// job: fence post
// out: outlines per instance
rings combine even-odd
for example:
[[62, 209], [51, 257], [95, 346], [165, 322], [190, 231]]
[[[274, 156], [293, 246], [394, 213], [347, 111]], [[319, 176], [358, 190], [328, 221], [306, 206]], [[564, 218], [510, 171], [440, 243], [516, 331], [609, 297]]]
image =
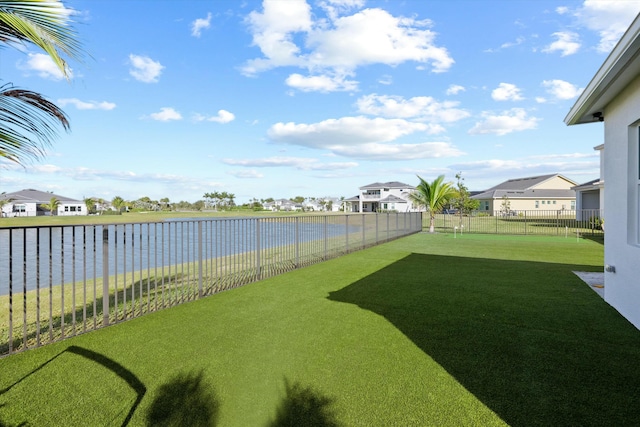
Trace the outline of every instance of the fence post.
[[102, 239], [103, 249], [102, 273], [103, 279], [103, 308], [103, 326], [109, 326], [109, 313], [110, 309], [109, 304], [109, 237], [109, 231], [107, 226], [103, 226], [103, 235]]
[[360, 213], [360, 215], [362, 219], [362, 248], [363, 250], [366, 246], [366, 231], [365, 227], [366, 223], [364, 214], [362, 213]]
[[345, 215], [345, 253], [349, 253], [349, 216], [347, 215]]
[[525, 218], [524, 225], [524, 234], [527, 235], [527, 212], [525, 209], [524, 214], [524, 220]]
[[198, 298], [202, 298], [203, 294], [203, 264], [202, 266], [203, 260], [203, 248], [202, 225], [202, 221], [198, 221]]
[[300, 263], [299, 258], [299, 248], [300, 244], [299, 231], [299, 217], [296, 216], [295, 219], [295, 268], [299, 268]]
[[328, 252], [327, 254], [328, 248], [328, 241], [327, 222], [328, 218], [325, 214], [323, 224], [324, 244], [324, 260], [329, 259], [327, 258]]
[[261, 264], [260, 254], [261, 250], [260, 233], [260, 220], [258, 217], [256, 220], [256, 224], [255, 228], [256, 232], [256, 237], [255, 235], [256, 241], [255, 245], [256, 249], [256, 278], [257, 280], [261, 280], [261, 267], [260, 262]]

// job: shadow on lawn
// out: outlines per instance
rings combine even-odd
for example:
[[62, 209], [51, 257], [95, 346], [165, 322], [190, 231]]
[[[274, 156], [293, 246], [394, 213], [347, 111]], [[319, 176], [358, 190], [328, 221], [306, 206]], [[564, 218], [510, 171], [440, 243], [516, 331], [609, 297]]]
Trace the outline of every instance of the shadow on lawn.
[[216, 426], [220, 405], [211, 386], [204, 380], [204, 375], [201, 371], [197, 373], [179, 374], [160, 387], [157, 396], [149, 408], [146, 419], [148, 426], [181, 426], [185, 427], [206, 426]]
[[285, 379], [286, 396], [277, 409], [275, 420], [270, 423], [267, 427], [285, 427], [294, 426], [317, 427], [338, 427], [339, 425], [331, 408], [334, 400], [315, 391], [310, 387], [304, 387], [298, 383], [291, 384]]
[[640, 390], [640, 333], [577, 278], [571, 270], [594, 271], [598, 267], [487, 259], [412, 254], [395, 263], [330, 295], [330, 300], [355, 304], [383, 316], [433, 359], [478, 399], [510, 425], [630, 425], [640, 420], [640, 406], [637, 401]]
[[[140, 403], [146, 392], [146, 387], [138, 378], [135, 374], [119, 363], [108, 357], [94, 351], [73, 345], [67, 348], [28, 373], [15, 382], [0, 391], [0, 396], [8, 392], [14, 387], [18, 385], [28, 378], [38, 373], [61, 356], [67, 354], [74, 354], [101, 365], [108, 370], [112, 372], [118, 377], [126, 382], [136, 394], [136, 398], [126, 415], [121, 425], [123, 427], [128, 425], [135, 411]], [[9, 426], [0, 419], [0, 427]], [[29, 425], [29, 421], [25, 421], [17, 425]]]

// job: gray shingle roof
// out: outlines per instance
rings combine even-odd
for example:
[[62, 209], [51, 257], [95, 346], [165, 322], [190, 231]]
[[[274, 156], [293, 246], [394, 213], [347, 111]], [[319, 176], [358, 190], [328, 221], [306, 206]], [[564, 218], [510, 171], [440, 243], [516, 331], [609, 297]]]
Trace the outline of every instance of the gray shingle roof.
[[503, 182], [470, 198], [475, 199], [499, 199], [505, 196], [509, 198], [575, 198], [575, 191], [567, 189], [554, 189], [534, 188], [548, 180], [557, 176], [567, 180], [571, 185], [576, 185], [577, 183], [559, 174], [548, 174], [539, 176], [511, 179]]
[[391, 181], [393, 182], [389, 182], [383, 183], [377, 182], [360, 187], [360, 189], [370, 189], [391, 188], [404, 188], [413, 189], [416, 187], [401, 182], [395, 181]]
[[63, 203], [81, 203], [82, 201], [59, 195], [52, 193], [31, 189], [25, 189], [23, 190], [11, 193], [0, 194], [0, 199], [11, 199], [13, 203], [49, 203], [52, 197], [54, 197]]

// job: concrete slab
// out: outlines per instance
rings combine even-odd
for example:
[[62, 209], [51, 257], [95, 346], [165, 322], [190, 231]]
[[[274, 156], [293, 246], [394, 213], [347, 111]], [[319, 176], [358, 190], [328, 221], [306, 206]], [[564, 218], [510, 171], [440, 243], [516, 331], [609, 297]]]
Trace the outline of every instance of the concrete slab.
[[575, 274], [586, 283], [588, 284], [590, 288], [594, 290], [597, 294], [604, 298], [604, 272], [584, 272], [574, 271], [573, 273]]

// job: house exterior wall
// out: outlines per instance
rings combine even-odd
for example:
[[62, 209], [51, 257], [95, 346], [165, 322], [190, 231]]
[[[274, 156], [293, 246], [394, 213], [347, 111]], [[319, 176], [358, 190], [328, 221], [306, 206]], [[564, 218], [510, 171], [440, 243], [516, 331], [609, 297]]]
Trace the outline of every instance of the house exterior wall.
[[606, 206], [605, 241], [605, 265], [615, 266], [615, 272], [605, 271], [605, 300], [614, 307], [634, 325], [640, 329], [640, 263], [640, 195], [639, 139], [640, 115], [640, 78], [636, 78], [632, 83], [607, 105], [604, 111], [605, 120], [604, 125], [605, 138], [604, 169], [604, 179], [607, 189], [604, 195], [604, 206]]
[[[534, 199], [526, 199], [508, 198], [509, 210], [516, 211], [522, 211], [529, 210], [534, 211], [557, 210], [562, 210], [571, 211], [575, 210], [575, 199], [546, 198]], [[503, 207], [503, 198], [498, 198], [496, 199], [481, 199], [479, 210], [489, 212], [501, 211]]]
[[541, 184], [535, 187], [536, 188], [552, 189], [556, 189], [560, 190], [569, 189], [574, 185], [566, 180], [558, 176], [555, 176]]

